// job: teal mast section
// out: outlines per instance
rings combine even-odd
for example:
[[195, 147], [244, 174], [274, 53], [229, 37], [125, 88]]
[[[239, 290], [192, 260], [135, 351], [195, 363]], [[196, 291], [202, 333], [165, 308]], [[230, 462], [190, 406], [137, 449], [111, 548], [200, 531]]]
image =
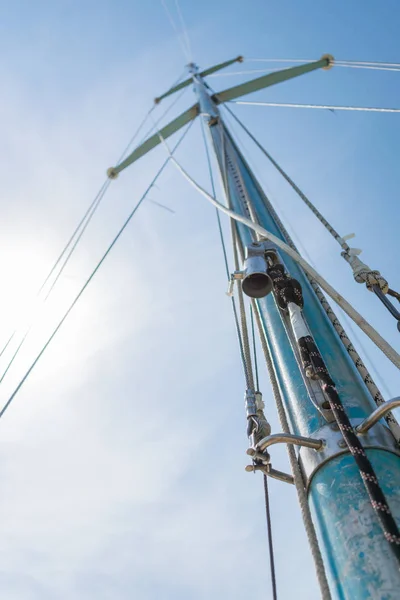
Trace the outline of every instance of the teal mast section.
[[[343, 600], [397, 600], [400, 596], [400, 572], [373, 510], [353, 458], [343, 446], [335, 424], [330, 421], [328, 412], [321, 407], [302, 376], [281, 314], [277, 308], [273, 296], [271, 295], [257, 301], [259, 311], [292, 432], [303, 436], [328, 439], [330, 452], [325, 461], [310, 468], [310, 459], [307, 468], [308, 497], [327, 572], [333, 598]], [[263, 227], [283, 240], [287, 241], [269, 208], [268, 200], [225, 125], [216, 105], [225, 100], [221, 93], [212, 97], [193, 64], [191, 70], [200, 113], [207, 126], [232, 208], [247, 217], [255, 217]], [[304, 296], [304, 316], [339, 392], [347, 413], [355, 426], [377, 408], [301, 268], [288, 255], [280, 254], [287, 269], [301, 284]], [[380, 421], [362, 439], [394, 516], [400, 522], [400, 457], [392, 435], [384, 422]], [[238, 232], [243, 248], [252, 243], [252, 234], [244, 225], [238, 225]]]

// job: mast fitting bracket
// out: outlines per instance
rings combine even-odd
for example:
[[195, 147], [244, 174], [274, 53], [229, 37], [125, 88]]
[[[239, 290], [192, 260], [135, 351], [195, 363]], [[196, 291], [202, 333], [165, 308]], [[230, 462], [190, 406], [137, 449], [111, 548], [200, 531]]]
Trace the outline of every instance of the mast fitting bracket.
[[[313, 434], [324, 439], [324, 446], [317, 452], [310, 447], [301, 447], [299, 453], [299, 460], [301, 469], [308, 489], [311, 481], [316, 472], [327, 463], [340, 455], [347, 454], [351, 454], [338, 427], [336, 422], [324, 425]], [[351, 422], [357, 434], [360, 435], [360, 428], [363, 433], [362, 439], [364, 450], [377, 449], [400, 455], [400, 451], [392, 434], [386, 425], [376, 422], [383, 416], [382, 411], [377, 414], [380, 409], [384, 407], [388, 411], [394, 408], [394, 404], [387, 402], [376, 410], [366, 419], [351, 419]], [[400, 403], [400, 398], [393, 399], [398, 402], [397, 407]], [[375, 427], [369, 431], [368, 430], [375, 424]], [[368, 428], [365, 431], [365, 424]]]
[[400, 407], [400, 396], [392, 399], [385, 402], [378, 407], [364, 420], [356, 427], [356, 432], [359, 434], [365, 434], [382, 418], [388, 413], [394, 409]]

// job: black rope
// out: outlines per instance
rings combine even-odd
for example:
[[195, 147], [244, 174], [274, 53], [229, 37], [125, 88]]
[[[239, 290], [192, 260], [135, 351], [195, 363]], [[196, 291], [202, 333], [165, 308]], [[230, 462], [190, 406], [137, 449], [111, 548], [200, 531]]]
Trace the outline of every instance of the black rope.
[[276, 576], [274, 554], [273, 542], [272, 533], [272, 526], [270, 508], [267, 476], [264, 473], [263, 477], [266, 514], [267, 528], [268, 536], [269, 554], [270, 562], [271, 580], [272, 588], [273, 600], [277, 600], [277, 591]]
[[[263, 476], [264, 490], [266, 517], [268, 543], [270, 564], [271, 580], [273, 600], [277, 600], [277, 586], [276, 579], [275, 560], [273, 540], [272, 529], [272, 521], [270, 507], [267, 475], [264, 472]], [[251, 325], [253, 348], [255, 370], [257, 390], [259, 390], [258, 365], [254, 324], [253, 305], [251, 302], [250, 307]]]
[[[315, 342], [311, 334], [297, 339], [302, 365], [306, 375], [311, 378], [318, 379], [322, 382], [322, 388], [329, 402], [330, 407], [348, 448], [354, 458], [371, 503], [377, 516], [383, 531], [384, 536], [388, 542], [398, 562], [400, 563], [400, 531], [393, 517], [385, 496], [372, 465], [359, 438], [351, 424], [336, 388], [335, 383], [332, 379]], [[286, 274], [283, 265], [277, 264], [269, 268], [268, 272], [272, 280], [275, 298], [280, 308], [286, 310], [290, 301], [303, 308], [303, 298], [300, 283]]]
[[[2, 417], [21, 388], [58, 332], [61, 327], [80, 298], [102, 265], [128, 225], [136, 212], [147, 196], [147, 195], [170, 161], [170, 155], [164, 162], [145, 191], [140, 199], [135, 206], [114, 238], [92, 272], [56, 327], [26, 372], [3, 407], [0, 412], [0, 418]], [[194, 122], [192, 120], [174, 147], [172, 153], [176, 150], [185, 137]]]

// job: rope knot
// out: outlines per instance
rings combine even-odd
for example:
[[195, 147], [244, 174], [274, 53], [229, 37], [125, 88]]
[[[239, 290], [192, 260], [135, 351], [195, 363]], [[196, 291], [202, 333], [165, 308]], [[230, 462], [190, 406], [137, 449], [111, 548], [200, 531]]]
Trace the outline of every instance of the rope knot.
[[355, 281], [359, 283], [365, 283], [368, 290], [373, 292], [373, 286], [377, 284], [384, 294], [387, 294], [389, 290], [389, 285], [386, 279], [377, 270], [373, 270], [361, 260], [356, 254], [352, 253], [353, 248], [341, 253], [342, 257], [349, 263], [352, 269]]
[[368, 270], [370, 271], [363, 270], [358, 273], [358, 278], [354, 277], [358, 282], [365, 282], [366, 286], [369, 291], [373, 291], [373, 286], [378, 285], [381, 290], [384, 294], [387, 294], [389, 290], [389, 286], [387, 280], [381, 275], [379, 271], [375, 270]]

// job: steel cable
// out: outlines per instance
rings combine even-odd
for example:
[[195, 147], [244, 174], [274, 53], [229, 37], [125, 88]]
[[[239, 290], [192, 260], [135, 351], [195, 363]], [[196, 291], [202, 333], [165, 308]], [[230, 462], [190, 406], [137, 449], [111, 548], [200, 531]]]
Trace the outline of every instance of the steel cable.
[[159, 130], [158, 134], [167, 151], [174, 165], [189, 183], [214, 206], [238, 222], [242, 223], [260, 235], [273, 243], [303, 267], [318, 283], [346, 313], [366, 334], [397, 368], [400, 368], [400, 356], [395, 350], [355, 309], [340, 293], [336, 290], [306, 261], [286, 243], [276, 236], [251, 220], [237, 213], [219, 202], [198, 184], [195, 180], [172, 155], [168, 145]]
[[[303, 479], [293, 444], [286, 445], [294, 481], [298, 497], [302, 517], [316, 571], [317, 578], [321, 592], [322, 600], [331, 600], [331, 596], [328, 583], [324, 564], [319, 544], [312, 519]], [[280, 422], [283, 432], [290, 433], [290, 429], [274, 368], [265, 334], [258, 310], [256, 301], [252, 300], [253, 309], [263, 351], [267, 369], [269, 376]]]
[[[356, 367], [374, 401], [378, 406], [383, 405], [385, 401], [380, 391], [360, 356], [348, 336], [345, 330], [314, 278], [305, 271], [305, 274], [318, 298], [327, 315], [335, 329], [341, 341]], [[286, 180], [300, 197], [325, 226], [331, 234], [344, 247], [347, 245], [329, 223], [324, 218], [290, 177], [285, 172], [236, 115], [226, 106], [228, 112]], [[271, 203], [270, 203], [265, 194], [263, 198], [267, 208], [275, 221], [283, 233], [284, 237], [289, 245], [297, 252], [297, 248]], [[400, 426], [392, 413], [389, 413], [384, 417], [393, 435], [398, 443], [400, 443]]]
[[[238, 341], [241, 360], [242, 364], [247, 388], [250, 389], [252, 380], [251, 365], [249, 373], [249, 367], [244, 347], [244, 343], [242, 333], [240, 328], [239, 319], [235, 298], [232, 295], [231, 301], [236, 333]], [[230, 272], [226, 248], [219, 211], [216, 208], [216, 215], [220, 240], [224, 259], [225, 270], [228, 282], [230, 279]], [[204, 124], [201, 120], [201, 128], [209, 173], [210, 183], [214, 197], [216, 193], [214, 178], [211, 163], [211, 159], [208, 147], [204, 130]]]
[[[0, 418], [2, 417], [16, 396], [54, 338], [78, 301], [119, 239], [151, 189], [170, 161], [170, 156], [164, 162], [143, 194], [125, 221], [90, 275], [76, 296], [44, 345], [10, 396], [0, 412]], [[174, 147], [172, 152], [176, 151], [193, 124], [193, 120], [188, 126]]]
[[[83, 216], [43, 282], [37, 294], [38, 298], [52, 277], [53, 273], [58, 270], [49, 288], [43, 298], [43, 303], [47, 301], [70, 260], [101, 203], [111, 183], [111, 179], [107, 178]], [[1, 384], [18, 355], [35, 323], [34, 319], [24, 332], [16, 348], [5, 366], [0, 379]], [[122, 161], [152, 113], [156, 107], [154, 105], [147, 113], [129, 141], [117, 162], [118, 163]], [[161, 121], [175, 105], [187, 90], [185, 89], [180, 93], [156, 121], [157, 126]], [[18, 332], [16, 328], [0, 353], [0, 358], [5, 351]], [[154, 124], [151, 129], [143, 136], [142, 141], [154, 130]], [[61, 266], [57, 269], [63, 259]], [[178, 80], [182, 78], [182, 74]]]
[[331, 105], [302, 104], [296, 103], [281, 103], [257, 101], [242, 101], [234, 100], [229, 103], [240, 105], [263, 106], [293, 108], [318, 109], [328, 110], [332, 112], [337, 111], [357, 111], [368, 112], [391, 113], [400, 113], [400, 108], [372, 107], [349, 106]]

